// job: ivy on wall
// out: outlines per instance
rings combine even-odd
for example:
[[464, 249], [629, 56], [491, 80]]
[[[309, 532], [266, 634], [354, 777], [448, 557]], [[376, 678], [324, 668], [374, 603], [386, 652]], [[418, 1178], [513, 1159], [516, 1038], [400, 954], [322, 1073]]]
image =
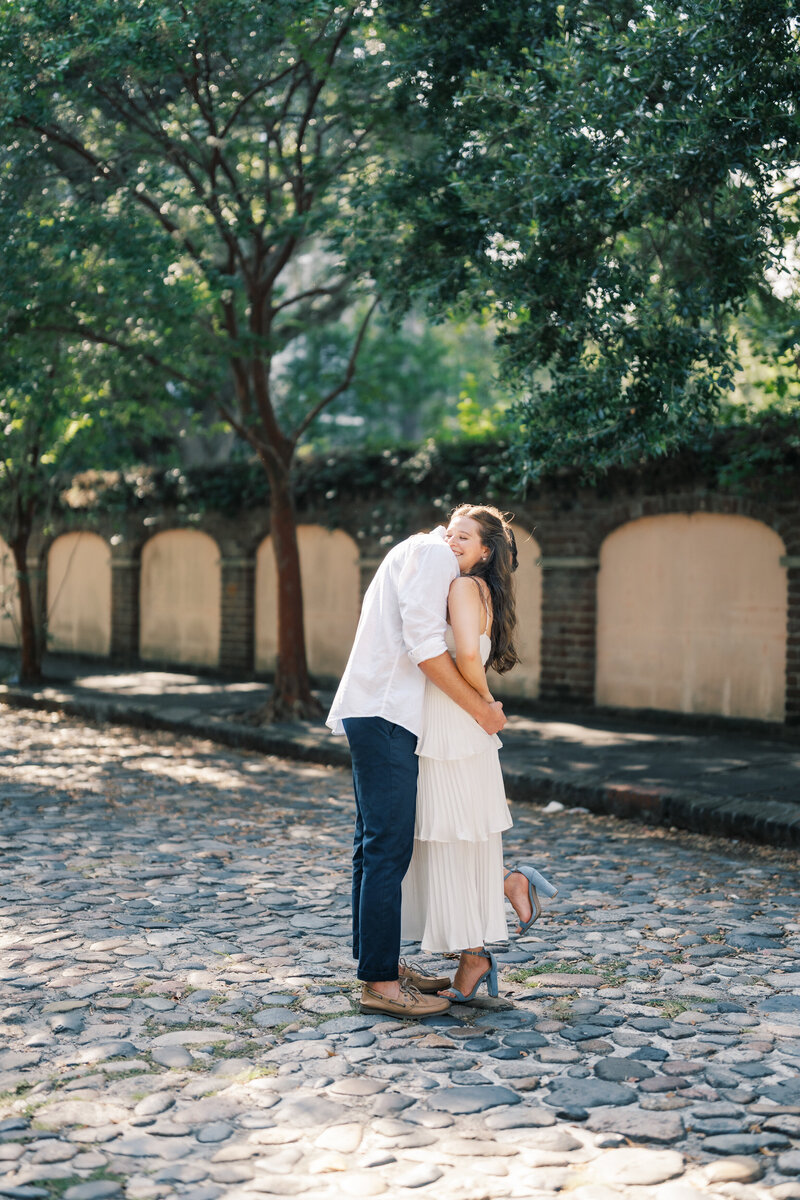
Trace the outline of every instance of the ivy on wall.
[[[301, 460], [293, 472], [297, 510], [322, 509], [333, 525], [339, 509], [357, 500], [370, 502], [375, 521], [367, 533], [388, 535], [403, 527], [403, 509], [422, 500], [443, 513], [463, 500], [511, 503], [517, 494], [512, 458], [505, 442], [473, 439], [370, 453], [343, 451]], [[678, 454], [642, 462], [638, 467], [611, 470], [594, 485], [599, 494], [640, 491], [644, 483], [649, 491], [702, 482], [708, 488], [772, 499], [795, 494], [800, 473], [800, 413], [774, 410], [744, 424], [717, 429]], [[212, 511], [226, 517], [269, 505], [269, 489], [264, 471], [255, 460], [188, 468], [139, 467], [117, 472], [89, 471], [72, 479], [61, 492], [62, 515], [115, 514], [171, 510], [189, 523]], [[573, 494], [582, 486], [579, 474], [565, 470], [543, 481], [542, 489]]]
[[[338, 499], [395, 497], [399, 501], [415, 499], [422, 492], [445, 503], [469, 492], [486, 498], [508, 490], [505, 447], [496, 441], [477, 444], [473, 441], [448, 443], [438, 446], [428, 442], [419, 450], [406, 449], [367, 453], [343, 451], [301, 460], [294, 469], [294, 490], [298, 508], [321, 506]], [[60, 494], [63, 510], [108, 513], [132, 512], [138, 509], [170, 508], [189, 514], [213, 511], [229, 517], [245, 509], [269, 505], [269, 489], [263, 468], [254, 459], [185, 469], [141, 467], [115, 472], [88, 471], [72, 479]]]

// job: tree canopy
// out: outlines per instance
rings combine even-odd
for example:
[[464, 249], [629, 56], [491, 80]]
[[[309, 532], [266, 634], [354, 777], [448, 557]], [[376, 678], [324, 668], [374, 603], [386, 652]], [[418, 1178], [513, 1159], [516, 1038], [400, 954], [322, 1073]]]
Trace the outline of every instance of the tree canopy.
[[20, 306], [42, 331], [63, 331], [161, 370], [175, 403], [213, 405], [262, 462], [270, 483], [272, 535], [278, 564], [279, 664], [276, 691], [277, 706], [291, 712], [313, 707], [303, 645], [302, 602], [290, 473], [297, 444], [316, 416], [349, 384], [374, 301], [368, 303], [339, 377], [287, 424], [275, 404], [274, 363], [298, 336], [336, 320], [360, 296], [364, 282], [335, 244], [334, 234], [346, 232], [363, 193], [354, 188], [376, 174], [387, 139], [391, 140], [386, 69], [368, 5], [317, 2], [300, 6], [289, 0], [200, 0], [142, 5], [138, 0], [28, 0], [6, 5], [0, 25], [0, 126], [7, 163], [15, 167], [31, 155], [61, 191], [60, 224], [66, 254], [80, 257], [105, 229], [106, 250], [87, 266], [86, 281], [55, 316], [32, 295]]
[[[717, 418], [736, 374], [737, 328], [784, 360], [773, 387], [791, 396], [786, 377], [796, 354], [792, 296], [779, 304], [767, 280], [798, 227], [798, 29], [789, 0], [541, 0], [366, 0], [359, 2], [272, 0], [9, 0], [0, 15], [0, 138], [5, 276], [1, 284], [5, 426], [39, 446], [36, 412], [54, 416], [43, 440], [62, 447], [89, 428], [88, 399], [114, 429], [136, 427], [136, 404], [153, 398], [152, 413], [216, 413], [261, 461], [267, 476], [279, 585], [277, 711], [298, 712], [313, 708], [305, 660], [292, 474], [297, 448], [322, 413], [341, 398], [341, 415], [359, 415], [383, 392], [396, 409], [403, 359], [367, 338], [378, 293], [400, 317], [423, 297], [433, 318], [469, 312], [497, 328], [507, 386], [518, 396], [508, 415], [517, 484], [576, 463], [588, 476], [680, 445]], [[482, 426], [476, 397], [490, 378], [472, 370], [461, 422], [474, 432]], [[352, 389], [357, 358], [366, 344], [373, 355], [360, 400]]]
[[161, 382], [138, 354], [119, 359], [108, 344], [85, 338], [76, 315], [87, 303], [90, 289], [101, 290], [110, 257], [118, 274], [143, 250], [134, 237], [124, 238], [116, 255], [111, 249], [105, 225], [75, 219], [74, 207], [45, 164], [23, 146], [10, 147], [0, 178], [0, 240], [3, 268], [0, 279], [0, 535], [11, 549], [15, 570], [14, 594], [19, 607], [20, 677], [26, 683], [39, 679], [46, 627], [45, 596], [38, 595], [28, 548], [34, 525], [45, 525], [56, 503], [59, 484], [69, 473], [84, 468], [89, 462], [111, 467], [126, 462], [141, 449], [165, 438], [174, 406], [152, 405], [149, 392]]
[[384, 227], [400, 230], [399, 247], [388, 260], [375, 259], [373, 269], [401, 306], [409, 293], [425, 294], [434, 313], [454, 304], [490, 313], [498, 324], [506, 371], [521, 397], [512, 411], [520, 481], [578, 463], [589, 475], [679, 446], [717, 415], [732, 385], [737, 363], [734, 319], [796, 231], [796, 167], [800, 159], [798, 28], [785, 0], [631, 0], [467, 6], [465, 12], [444, 3], [399, 3], [387, 5], [399, 45], [407, 47], [396, 95], [406, 123], [429, 152], [421, 181], [418, 151], [382, 182]]

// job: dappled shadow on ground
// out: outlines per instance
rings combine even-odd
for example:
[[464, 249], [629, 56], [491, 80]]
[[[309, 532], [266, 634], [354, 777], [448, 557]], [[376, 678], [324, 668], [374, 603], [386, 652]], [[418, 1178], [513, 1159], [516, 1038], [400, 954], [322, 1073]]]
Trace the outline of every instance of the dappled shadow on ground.
[[349, 943], [348, 900], [352, 796], [347, 771], [269, 759], [163, 733], [144, 734], [4, 710], [0, 772], [0, 1034], [0, 1141], [10, 1186], [58, 1192], [88, 1179], [127, 1181], [128, 1196], [142, 1200], [181, 1193], [238, 1200], [258, 1192], [338, 1197], [441, 1188], [457, 1200], [520, 1195], [543, 1199], [565, 1189], [578, 1200], [669, 1200], [673, 1178], [686, 1195], [719, 1196], [718, 1183], [734, 1170], [741, 1200], [775, 1200], [800, 1131], [790, 1120], [800, 1048], [797, 861], [789, 854], [571, 812], [512, 806], [515, 825], [505, 838], [507, 864], [532, 861], [559, 885], [559, 893], [528, 937], [497, 948], [503, 965], [502, 1002], [457, 1008], [434, 1022], [407, 1025], [357, 1013]]

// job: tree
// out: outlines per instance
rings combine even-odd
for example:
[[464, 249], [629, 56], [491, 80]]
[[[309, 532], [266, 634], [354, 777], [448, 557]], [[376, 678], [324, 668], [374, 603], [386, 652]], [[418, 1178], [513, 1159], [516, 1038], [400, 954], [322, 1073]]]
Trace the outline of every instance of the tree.
[[[102, 287], [93, 265], [114, 246], [105, 227], [78, 220], [40, 161], [18, 144], [7, 153], [0, 176], [0, 392], [0, 532], [13, 555], [19, 610], [20, 682], [39, 682], [46, 629], [46, 596], [36, 590], [28, 551], [34, 527], [45, 523], [57, 500], [59, 484], [64, 475], [93, 463], [111, 467], [130, 459], [132, 448], [165, 435], [175, 404], [165, 392], [162, 408], [152, 402], [151, 393], [157, 383], [138, 357], [120, 362], [105, 344], [92, 342], [61, 327], [64, 312], [85, 303], [87, 286]], [[137, 268], [139, 284], [144, 287], [145, 248], [129, 233], [123, 247], [131, 258], [113, 254], [116, 274]]]
[[[0, 392], [0, 427], [4, 433], [0, 456], [0, 529], [13, 557], [19, 608], [20, 682], [35, 683], [41, 678], [42, 620], [37, 611], [29, 561], [29, 544], [35, 517], [47, 504], [50, 456], [70, 437], [69, 421], [52, 401], [55, 387], [59, 385], [57, 364], [47, 361], [28, 364], [24, 379], [17, 363], [17, 381], [12, 384], [9, 377], [8, 355], [4, 353], [6, 381]], [[11, 597], [3, 597], [4, 608], [8, 606]]]
[[789, 171], [800, 159], [798, 29], [787, 0], [669, 0], [483, 5], [482, 37], [461, 10], [434, 0], [420, 22], [417, 5], [398, 0], [385, 6], [400, 46], [406, 38], [404, 85], [395, 91], [407, 125], [430, 144], [428, 188], [420, 188], [405, 165], [384, 178], [380, 217], [387, 230], [401, 228], [401, 246], [386, 271], [377, 259], [371, 265], [399, 307], [421, 292], [436, 309], [455, 303], [491, 310], [498, 323], [506, 371], [521, 395], [512, 412], [519, 452], [514, 466], [521, 485], [549, 470], [579, 465], [586, 475], [675, 448], [715, 419], [737, 369], [733, 319], [780, 254], [788, 232], [780, 197]]
[[[100, 289], [82, 288], [57, 317], [34, 311], [36, 327], [104, 346], [162, 371], [178, 401], [198, 408], [212, 400], [219, 413], [259, 457], [269, 480], [272, 539], [278, 568], [278, 659], [272, 712], [296, 715], [318, 711], [309, 684], [303, 635], [302, 600], [291, 477], [296, 447], [314, 420], [349, 385], [375, 301], [369, 298], [338, 378], [290, 424], [282, 423], [275, 399], [274, 362], [297, 337], [333, 322], [366, 291], [333, 237], [351, 224], [363, 195], [355, 184], [376, 176], [383, 147], [391, 142], [386, 65], [369, 4], [246, 0], [174, 0], [144, 5], [135, 0], [28, 0], [6, 6], [0, 28], [0, 120], [7, 154], [20, 145], [44, 164], [62, 189], [75, 221], [87, 215], [105, 227], [120, 254], [127, 235], [149, 238], [145, 264], [163, 263], [163, 288], [155, 287], [151, 270], [145, 294], [139, 293], [139, 271], [130, 254], [122, 278], [114, 271], [114, 252], [93, 266], [104, 277]], [[175, 344], [182, 336], [186, 352], [176, 357]]]
[[[14, 563], [19, 614], [19, 681], [25, 685], [40, 682], [47, 621], [46, 596], [36, 585], [36, 569], [30, 558], [31, 537], [36, 526], [44, 525], [58, 502], [59, 485], [67, 474], [92, 462], [114, 463], [102, 414], [108, 394], [98, 355], [90, 366], [80, 348], [63, 338], [30, 335], [3, 341], [0, 350], [0, 429], [3, 435], [0, 445], [0, 534], [9, 546]], [[11, 596], [2, 598], [8, 608]]]
[[[29, 557], [30, 540], [36, 517], [46, 512], [52, 499], [53, 472], [87, 418], [73, 390], [74, 351], [65, 339], [36, 333], [25, 316], [24, 296], [29, 294], [31, 278], [55, 280], [59, 255], [53, 256], [52, 223], [45, 213], [35, 214], [29, 205], [32, 191], [40, 191], [29, 156], [17, 153], [13, 170], [4, 170], [0, 176], [0, 241], [4, 271], [0, 275], [0, 533], [11, 550], [14, 563], [19, 616], [18, 638], [20, 647], [19, 678], [24, 684], [40, 681], [44, 633], [44, 597], [36, 595]], [[4, 604], [7, 608], [11, 597], [5, 596]]]

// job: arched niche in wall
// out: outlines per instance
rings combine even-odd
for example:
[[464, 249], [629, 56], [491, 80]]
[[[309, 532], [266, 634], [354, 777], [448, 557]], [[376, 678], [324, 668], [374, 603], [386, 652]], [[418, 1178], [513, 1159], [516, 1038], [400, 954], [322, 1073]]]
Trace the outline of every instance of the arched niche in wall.
[[[344, 670], [357, 626], [360, 606], [359, 552], [355, 541], [341, 530], [329, 530], [317, 525], [298, 526], [298, 538], [303, 595], [305, 638], [310, 671], [321, 676], [338, 677]], [[274, 670], [277, 654], [277, 577], [271, 538], [267, 536], [258, 547], [256, 566], [256, 616], [255, 620], [256, 666], [258, 670]]]
[[111, 549], [100, 535], [88, 532], [72, 532], [60, 536], [52, 543], [48, 556], [47, 587], [48, 647], [52, 650], [107, 657], [110, 651], [111, 637]]
[[197, 530], [172, 530], [158, 533], [145, 543], [142, 552], [140, 594], [140, 655], [143, 660], [167, 662], [179, 665], [214, 667], [219, 665], [221, 610], [221, 572], [219, 546], [209, 535]]
[[505, 696], [535, 698], [539, 696], [541, 665], [542, 588], [541, 549], [534, 538], [515, 527], [518, 550], [518, 568], [514, 575], [517, 619], [516, 643], [521, 662], [507, 674], [502, 676], [490, 671], [488, 675], [488, 682], [493, 694]]
[[19, 642], [19, 604], [15, 562], [10, 548], [2, 538], [0, 538], [0, 646], [17, 646]]
[[736, 515], [696, 513], [648, 517], [631, 522], [612, 532], [601, 545], [598, 594], [596, 702], [600, 704], [780, 721], [784, 718], [787, 609], [787, 572], [779, 563], [785, 551], [781, 538], [763, 522]]

